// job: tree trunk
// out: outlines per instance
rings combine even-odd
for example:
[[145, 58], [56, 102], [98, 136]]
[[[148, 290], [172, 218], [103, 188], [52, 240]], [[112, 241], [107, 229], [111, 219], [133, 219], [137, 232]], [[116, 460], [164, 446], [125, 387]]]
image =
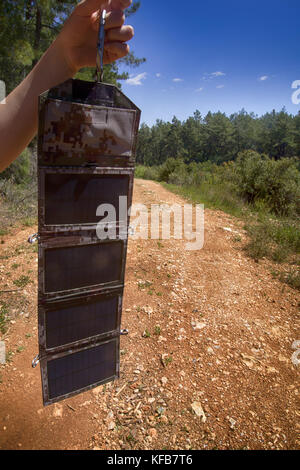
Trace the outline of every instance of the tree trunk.
[[36, 1], [36, 15], [35, 28], [34, 47], [35, 57], [32, 62], [32, 67], [34, 67], [38, 61], [38, 57], [37, 57], [40, 45], [41, 34], [42, 26], [42, 12], [41, 8], [38, 3], [38, 1]]

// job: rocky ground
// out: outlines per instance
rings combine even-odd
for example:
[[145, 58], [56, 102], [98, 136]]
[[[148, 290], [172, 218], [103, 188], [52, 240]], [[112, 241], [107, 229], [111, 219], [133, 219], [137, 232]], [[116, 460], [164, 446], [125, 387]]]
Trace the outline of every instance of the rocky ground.
[[[0, 303], [10, 315], [9, 329], [1, 338], [6, 344], [6, 364], [0, 367], [0, 449], [299, 449], [299, 368], [292, 362], [293, 342], [300, 339], [299, 322], [299, 293], [272, 277], [270, 263], [266, 261], [257, 263], [246, 256], [242, 248], [246, 240], [242, 222], [219, 211], [205, 210], [205, 244], [201, 251], [185, 251], [185, 240], [129, 240], [122, 326], [129, 329], [129, 336], [121, 338], [121, 377], [119, 381], [106, 385], [43, 409], [39, 369], [31, 369], [31, 361], [38, 351], [37, 330], [37, 255], [35, 247], [27, 244], [27, 238], [37, 227], [23, 228], [14, 233], [0, 237]], [[185, 203], [181, 198], [167, 191], [155, 182], [136, 180], [133, 201], [149, 205], [155, 203]]]

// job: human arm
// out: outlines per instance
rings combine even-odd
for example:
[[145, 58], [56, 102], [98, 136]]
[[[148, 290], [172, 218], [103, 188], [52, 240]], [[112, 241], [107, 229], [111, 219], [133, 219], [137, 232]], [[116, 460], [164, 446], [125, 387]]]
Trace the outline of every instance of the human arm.
[[38, 98], [41, 93], [54, 86], [74, 76], [84, 66], [96, 66], [97, 38], [99, 20], [99, 11], [104, 8], [108, 10], [106, 22], [106, 37], [104, 51], [104, 63], [110, 63], [125, 56], [129, 51], [129, 46], [125, 43], [133, 37], [133, 27], [124, 25], [124, 9], [131, 5], [131, 0], [83, 0], [75, 9], [67, 20], [58, 36], [26, 78], [10, 93], [4, 102], [0, 104], [0, 173], [16, 159], [36, 134], [38, 122]]

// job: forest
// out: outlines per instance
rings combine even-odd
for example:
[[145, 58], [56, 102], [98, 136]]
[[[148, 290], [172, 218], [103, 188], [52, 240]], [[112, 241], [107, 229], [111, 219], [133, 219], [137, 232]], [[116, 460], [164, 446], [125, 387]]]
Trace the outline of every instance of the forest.
[[151, 127], [143, 123], [140, 129], [137, 156], [137, 162], [142, 165], [150, 166], [163, 164], [170, 157], [181, 160], [185, 163], [209, 161], [218, 164], [235, 160], [240, 152], [246, 150], [252, 150], [275, 159], [290, 157], [300, 157], [300, 112], [295, 116], [289, 114], [283, 109], [278, 112], [274, 110], [260, 117], [242, 110], [229, 116], [219, 112], [213, 113], [209, 112], [204, 117], [197, 109], [192, 116], [182, 122], [174, 116], [171, 123], [159, 120]]
[[139, 133], [136, 177], [159, 181], [172, 191], [195, 203], [204, 203], [205, 207], [221, 210], [243, 220], [248, 239], [247, 244], [243, 247], [251, 257], [258, 261], [264, 258], [271, 260], [276, 263], [277, 268], [273, 270], [273, 275], [296, 288], [300, 288], [300, 273], [299, 269], [300, 237], [299, 223], [300, 209], [300, 112], [295, 116], [288, 114], [284, 109], [279, 112], [274, 110], [260, 117], [250, 114], [243, 110], [228, 117], [223, 112], [209, 113], [203, 118], [198, 109], [193, 116], [182, 122], [174, 117], [171, 123], [158, 120], [152, 127], [142, 124]]

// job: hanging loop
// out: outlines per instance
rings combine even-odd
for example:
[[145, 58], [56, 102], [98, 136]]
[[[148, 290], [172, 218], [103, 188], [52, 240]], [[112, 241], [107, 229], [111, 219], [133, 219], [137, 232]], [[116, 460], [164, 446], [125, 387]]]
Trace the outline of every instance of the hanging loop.
[[99, 82], [103, 82], [103, 60], [104, 50], [105, 30], [106, 14], [106, 10], [103, 10], [103, 11], [100, 17], [100, 20], [98, 36], [97, 48], [96, 69], [96, 81]]

